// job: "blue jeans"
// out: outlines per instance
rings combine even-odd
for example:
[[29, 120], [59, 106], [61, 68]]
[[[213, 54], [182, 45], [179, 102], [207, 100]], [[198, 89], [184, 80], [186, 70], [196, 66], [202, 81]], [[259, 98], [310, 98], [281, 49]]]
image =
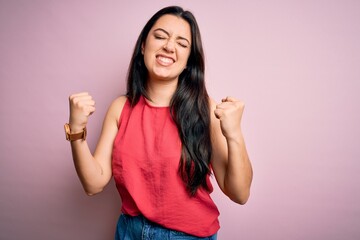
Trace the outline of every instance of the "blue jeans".
[[172, 230], [163, 227], [155, 223], [151, 222], [142, 216], [137, 216], [133, 217], [122, 213], [118, 221], [115, 236], [115, 240], [207, 240], [217, 240], [217, 234], [207, 237], [198, 237], [190, 235], [185, 233]]

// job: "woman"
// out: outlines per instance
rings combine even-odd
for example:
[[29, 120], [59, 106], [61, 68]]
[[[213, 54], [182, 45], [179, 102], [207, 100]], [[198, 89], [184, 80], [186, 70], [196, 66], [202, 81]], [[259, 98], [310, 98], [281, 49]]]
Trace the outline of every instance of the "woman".
[[231, 97], [226, 97], [219, 105], [207, 95], [204, 79], [204, 58], [199, 28], [192, 13], [176, 6], [161, 9], [148, 21], [137, 40], [128, 73], [127, 94], [114, 100], [107, 112], [98, 144], [93, 156], [85, 140], [87, 119], [95, 110], [95, 102], [88, 93], [78, 93], [70, 96], [70, 120], [66, 125], [67, 137], [70, 141], [76, 170], [86, 193], [92, 195], [101, 192], [113, 175], [122, 200], [122, 213], [117, 224], [116, 239], [142, 239], [147, 236], [153, 239], [215, 239], [219, 226], [218, 217], [219, 213], [209, 194], [213, 191], [209, 178], [212, 171], [220, 188], [231, 200], [240, 204], [245, 204], [249, 197], [252, 178], [252, 168], [247, 153], [240, 124], [244, 107], [243, 103]]

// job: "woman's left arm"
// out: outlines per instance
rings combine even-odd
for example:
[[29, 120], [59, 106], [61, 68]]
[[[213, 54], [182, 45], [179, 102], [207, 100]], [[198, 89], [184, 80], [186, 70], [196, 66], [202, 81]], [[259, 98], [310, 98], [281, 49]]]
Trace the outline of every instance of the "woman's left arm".
[[232, 97], [227, 97], [219, 104], [217, 104], [213, 101], [210, 102], [211, 116], [211, 138], [213, 150], [211, 163], [218, 184], [221, 190], [233, 201], [240, 204], [245, 204], [249, 198], [253, 172], [246, 148], [244, 139], [241, 128], [241, 121], [244, 108], [244, 103]]

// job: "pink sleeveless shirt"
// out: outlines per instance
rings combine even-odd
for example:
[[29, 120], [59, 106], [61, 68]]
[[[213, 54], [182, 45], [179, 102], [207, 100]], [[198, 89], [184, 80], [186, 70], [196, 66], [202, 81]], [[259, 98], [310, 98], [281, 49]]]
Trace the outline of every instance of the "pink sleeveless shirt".
[[[183, 232], [200, 237], [206, 237], [214, 234], [219, 230], [218, 210], [208, 192], [200, 187], [195, 197], [190, 197], [181, 178], [178, 173], [178, 169], [181, 153], [181, 142], [177, 128], [170, 114], [169, 107], [155, 107], [150, 105], [144, 97], [140, 97], [139, 102], [132, 109], [127, 99], [121, 114], [119, 124], [119, 130], [114, 142], [112, 162], [113, 174], [122, 202], [122, 212], [134, 216], [141, 214], [150, 220], [167, 228]], [[207, 181], [212, 191], [211, 183], [208, 176]]]

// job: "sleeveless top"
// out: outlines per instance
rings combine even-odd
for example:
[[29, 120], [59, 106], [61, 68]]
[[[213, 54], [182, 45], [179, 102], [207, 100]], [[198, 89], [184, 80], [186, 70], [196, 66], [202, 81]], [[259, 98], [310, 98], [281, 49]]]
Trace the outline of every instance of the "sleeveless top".
[[[218, 218], [219, 212], [208, 191], [200, 187], [192, 198], [187, 191], [184, 183], [178, 172], [179, 163], [181, 155], [181, 142], [176, 125], [172, 119], [169, 107], [155, 107], [150, 105], [142, 95], [139, 101], [132, 109], [127, 99], [120, 116], [118, 132], [113, 145], [112, 164], [113, 176], [122, 201], [121, 212], [133, 216], [142, 215], [149, 220], [169, 229], [180, 231], [199, 237], [206, 237], [214, 234], [220, 229]], [[212, 193], [213, 189], [209, 177], [206, 178]]]

